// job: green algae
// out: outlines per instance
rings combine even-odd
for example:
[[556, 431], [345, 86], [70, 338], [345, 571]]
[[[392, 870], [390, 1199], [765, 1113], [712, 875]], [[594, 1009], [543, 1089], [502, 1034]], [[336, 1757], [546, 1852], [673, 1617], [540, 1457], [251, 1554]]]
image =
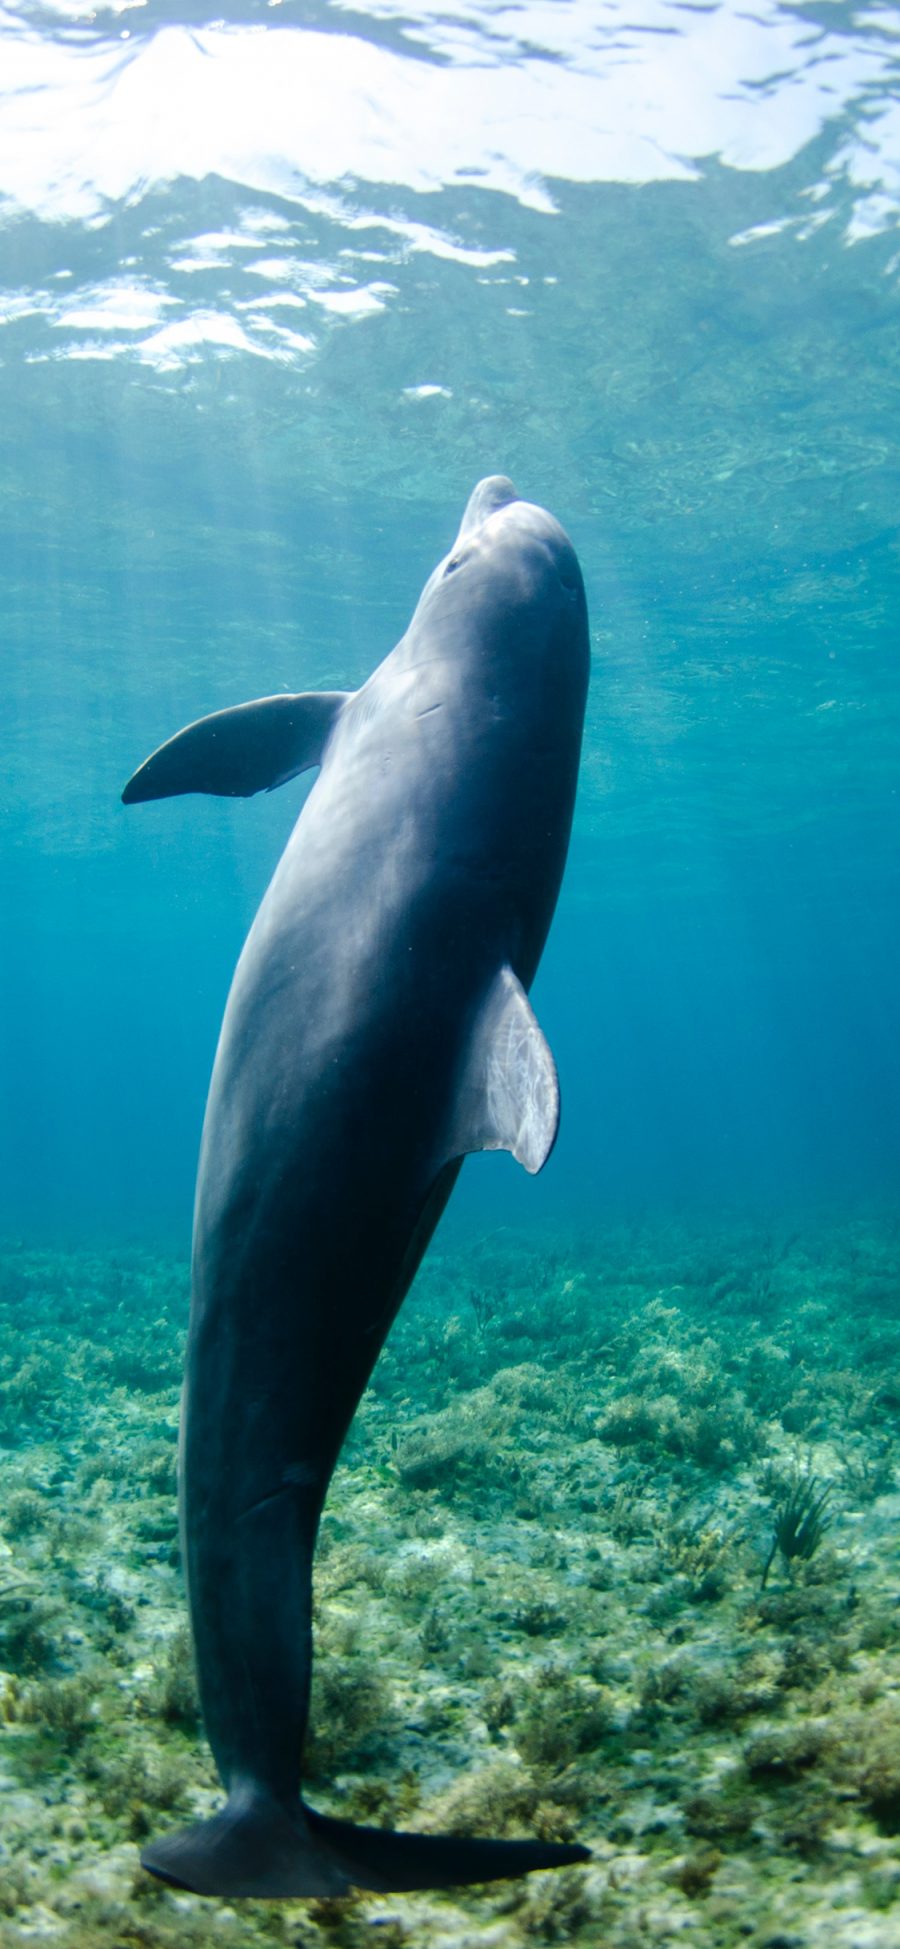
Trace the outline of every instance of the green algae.
[[[786, 1940], [889, 1949], [900, 1909], [900, 1588], [897, 1566], [900, 1328], [895, 1307], [900, 1251], [889, 1214], [770, 1237], [736, 1226], [713, 1237], [632, 1227], [539, 1251], [507, 1233], [428, 1264], [373, 1376], [328, 1498], [317, 1561], [314, 1613], [317, 1659], [306, 1765], [314, 1804], [377, 1824], [589, 1841], [590, 1867], [481, 1891], [305, 1904], [209, 1904], [158, 1887], [137, 1866], [141, 1841], [213, 1806], [218, 1789], [199, 1725], [174, 1511], [179, 1376], [188, 1297], [184, 1269], [146, 1256], [9, 1251], [0, 1265], [0, 1945], [18, 1949], [38, 1937], [66, 1949], [166, 1949], [169, 1944], [363, 1944], [376, 1924], [380, 1942], [461, 1945], [485, 1931], [501, 1949], [536, 1941], [642, 1949], [691, 1932], [703, 1949]], [[793, 1485], [827, 1501], [829, 1524], [810, 1551], [783, 1552], [765, 1580], [776, 1512]]]
[[832, 1482], [820, 1483], [811, 1471], [802, 1474], [797, 1468], [773, 1498], [774, 1507], [773, 1540], [761, 1577], [761, 1589], [765, 1587], [778, 1551], [789, 1567], [799, 1559], [807, 1560], [815, 1554], [832, 1519], [828, 1506], [835, 1486]]

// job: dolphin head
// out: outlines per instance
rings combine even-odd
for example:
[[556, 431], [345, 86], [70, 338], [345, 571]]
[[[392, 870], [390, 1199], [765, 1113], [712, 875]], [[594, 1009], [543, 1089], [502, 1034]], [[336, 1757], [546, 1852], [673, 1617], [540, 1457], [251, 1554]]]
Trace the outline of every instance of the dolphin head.
[[404, 662], [445, 660], [459, 671], [468, 666], [479, 685], [487, 685], [496, 697], [515, 694], [556, 681], [581, 695], [586, 685], [589, 654], [585, 595], [580, 568], [573, 547], [558, 521], [542, 507], [520, 498], [508, 477], [497, 474], [482, 479], [470, 495], [454, 545], [429, 577], [404, 642]]
[[483, 630], [490, 628], [491, 619], [505, 619], [507, 635], [518, 636], [526, 611], [544, 638], [555, 635], [557, 622], [568, 632], [574, 616], [587, 627], [582, 575], [573, 547], [559, 522], [542, 507], [521, 499], [507, 476], [491, 475], [479, 482], [470, 496], [453, 547], [434, 572], [424, 592], [433, 604], [447, 602], [458, 620], [461, 611], [469, 611]]
[[573, 548], [560, 524], [545, 509], [521, 499], [511, 481], [504, 475], [491, 475], [480, 481], [470, 495], [454, 545], [431, 579], [431, 584], [446, 580], [466, 565], [480, 579], [482, 600], [485, 594], [484, 582], [494, 580], [502, 600], [504, 579], [520, 584], [526, 566], [531, 570], [525, 579], [532, 588], [546, 576], [551, 584], [560, 584], [570, 598], [583, 594], [581, 573]]

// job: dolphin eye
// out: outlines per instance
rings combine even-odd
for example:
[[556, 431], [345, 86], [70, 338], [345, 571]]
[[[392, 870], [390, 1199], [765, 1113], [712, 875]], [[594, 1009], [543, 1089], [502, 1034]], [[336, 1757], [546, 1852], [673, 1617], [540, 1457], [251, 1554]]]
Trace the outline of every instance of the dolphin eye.
[[444, 575], [449, 575], [457, 569], [461, 564], [463, 557], [461, 553], [449, 558], [445, 566]]

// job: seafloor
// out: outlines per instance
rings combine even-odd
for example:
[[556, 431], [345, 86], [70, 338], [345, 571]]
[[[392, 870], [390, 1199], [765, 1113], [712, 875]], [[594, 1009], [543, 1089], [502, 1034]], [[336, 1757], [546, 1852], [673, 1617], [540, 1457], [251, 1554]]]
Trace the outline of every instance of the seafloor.
[[635, 1949], [678, 1942], [757, 1949], [895, 1949], [900, 1936], [900, 1220], [883, 1212], [764, 1227], [634, 1226], [536, 1247], [502, 1232], [465, 1251], [439, 1244], [390, 1338], [329, 1497], [318, 1560], [315, 1707], [308, 1757], [311, 1800], [370, 1823], [493, 1834], [581, 1837], [594, 1849], [591, 1866], [461, 1893], [230, 1907], [168, 1892], [139, 1870], [140, 1842], [215, 1803], [217, 1789], [197, 1721], [175, 1533], [175, 1445], [186, 1294], [185, 1268], [132, 1250], [102, 1255], [8, 1248], [0, 1264], [0, 1944], [85, 1949], [187, 1949], [194, 1945], [497, 1945], [567, 1943]]

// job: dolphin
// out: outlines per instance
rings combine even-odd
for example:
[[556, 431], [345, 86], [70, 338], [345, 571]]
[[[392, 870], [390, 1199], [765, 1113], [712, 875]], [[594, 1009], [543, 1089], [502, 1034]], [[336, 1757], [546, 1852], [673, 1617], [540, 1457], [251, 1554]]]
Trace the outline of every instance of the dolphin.
[[469, 1152], [505, 1148], [533, 1174], [546, 1162], [558, 1131], [559, 1093], [554, 1061], [528, 999], [563, 877], [575, 795], [589, 665], [586, 599], [577, 556], [558, 522], [496, 475], [475, 487], [453, 547], [428, 580], [405, 635], [358, 691], [269, 696], [199, 719], [164, 744], [138, 768], [121, 795], [127, 804], [189, 792], [247, 796], [320, 768], [242, 949], [225, 1011], [204, 1120], [195, 1204], [191, 1306], [180, 1444], [181, 1534], [203, 1720], [227, 1799], [221, 1812], [147, 1846], [142, 1865], [172, 1886], [221, 1897], [339, 1897], [353, 1887], [391, 1892], [476, 1882], [589, 1859], [584, 1846], [379, 1831], [320, 1814], [301, 1798], [301, 1764], [310, 1698], [312, 1557], [320, 1512], [343, 1440], [383, 1343]]

